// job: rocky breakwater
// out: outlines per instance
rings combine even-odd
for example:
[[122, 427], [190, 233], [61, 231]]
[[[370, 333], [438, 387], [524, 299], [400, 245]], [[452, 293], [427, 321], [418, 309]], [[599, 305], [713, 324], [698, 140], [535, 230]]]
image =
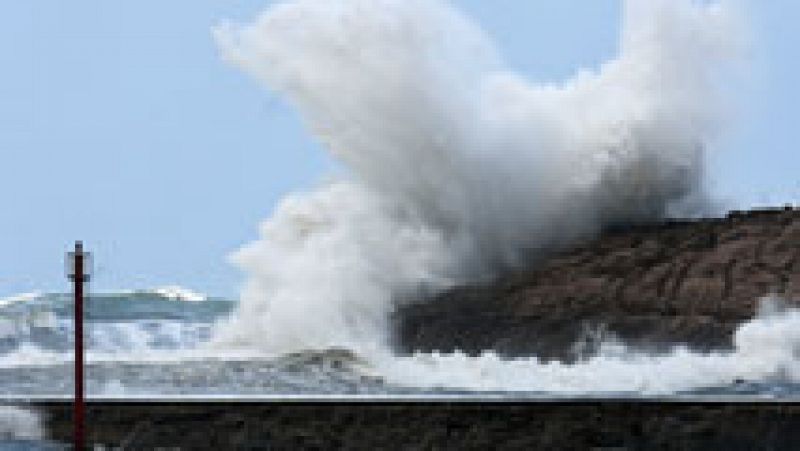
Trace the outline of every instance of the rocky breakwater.
[[505, 356], [536, 355], [546, 359], [572, 360], [591, 353], [600, 342], [613, 337], [631, 346], [657, 351], [678, 344], [704, 350], [730, 348], [736, 326], [756, 315], [762, 297], [772, 295], [796, 306], [800, 300], [800, 210], [787, 207], [730, 213], [724, 218], [677, 221], [607, 231], [596, 239], [553, 257], [528, 270], [506, 275], [486, 284], [456, 287], [429, 300], [403, 307], [395, 313], [399, 349], [404, 352], [439, 350], [445, 352], [459, 350], [472, 354], [491, 349]]

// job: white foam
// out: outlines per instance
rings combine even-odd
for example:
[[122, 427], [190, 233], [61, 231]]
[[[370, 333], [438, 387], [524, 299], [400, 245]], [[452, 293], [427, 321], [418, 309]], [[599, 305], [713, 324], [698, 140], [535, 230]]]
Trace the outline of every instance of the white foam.
[[[108, 362], [115, 361], [179, 361], [185, 355], [187, 359], [212, 358], [223, 358], [227, 355], [237, 355], [203, 347], [210, 334], [211, 325], [206, 323], [183, 322], [171, 320], [141, 320], [114, 322], [90, 322], [85, 326], [85, 342], [88, 360]], [[73, 320], [66, 318], [41, 321], [37, 323], [0, 319], [0, 338], [15, 339], [14, 347], [0, 353], [0, 366], [15, 367], [61, 365], [72, 361]], [[50, 329], [44, 338], [31, 333], [31, 326]], [[56, 341], [60, 349], [52, 349]], [[51, 312], [45, 312], [47, 317], [51, 316]], [[241, 355], [256, 355], [255, 352]]]
[[440, 388], [486, 391], [517, 391], [567, 394], [618, 393], [623, 392], [646, 395], [659, 395], [710, 387], [727, 387], [738, 381], [756, 382], [773, 381], [800, 383], [800, 310], [766, 312], [740, 326], [735, 333], [733, 351], [700, 353], [679, 347], [664, 355], [652, 355], [631, 350], [620, 344], [605, 344], [598, 355], [581, 362], [570, 364], [555, 362], [544, 363], [536, 358], [504, 359], [490, 352], [474, 358], [460, 353], [448, 354], [419, 354], [409, 357], [384, 356], [375, 358], [375, 366], [388, 382], [415, 387]]
[[[361, 375], [379, 378], [390, 384], [413, 388], [503, 392], [537, 392], [568, 395], [623, 393], [638, 395], [670, 395], [678, 392], [714, 387], [729, 387], [739, 381], [773, 383], [800, 383], [800, 310], [775, 307], [775, 301], [767, 300], [757, 317], [740, 325], [735, 332], [732, 350], [703, 353], [679, 347], [662, 354], [651, 354], [628, 348], [622, 344], [609, 342], [602, 345], [598, 354], [576, 363], [544, 362], [535, 357], [507, 359], [490, 352], [474, 357], [459, 352], [450, 354], [420, 353], [410, 356], [396, 356], [383, 347], [359, 354], [351, 369]], [[129, 342], [99, 343], [87, 353], [86, 360], [89, 364], [171, 364], [185, 362], [216, 361], [226, 362], [259, 360], [270, 361], [279, 356], [265, 352], [262, 347], [236, 350], [200, 346], [168, 349], [154, 348], [146, 338], [135, 343]], [[72, 353], [49, 351], [24, 342], [18, 349], [0, 356], [0, 366], [8, 369], [68, 365], [73, 361]], [[136, 335], [142, 332], [132, 326], [120, 329], [123, 336]], [[109, 334], [120, 324], [102, 333]]]
[[[274, 357], [256, 349], [223, 352], [210, 348], [202, 348], [161, 349], [146, 347], [128, 349], [110, 350], [104, 349], [87, 351], [85, 355], [85, 363], [90, 364], [117, 363], [144, 364], [165, 364], [207, 360], [225, 361], [267, 360]], [[0, 365], [7, 368], [50, 367], [74, 363], [74, 355], [70, 352], [61, 352], [44, 349], [38, 346], [26, 343], [13, 351], [5, 354], [0, 354]]]

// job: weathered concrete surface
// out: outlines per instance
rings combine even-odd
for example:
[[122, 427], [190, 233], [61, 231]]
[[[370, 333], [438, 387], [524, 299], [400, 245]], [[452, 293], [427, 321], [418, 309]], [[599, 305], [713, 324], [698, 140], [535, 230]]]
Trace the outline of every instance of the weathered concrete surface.
[[[582, 450], [592, 449], [727, 450], [800, 450], [800, 404], [719, 404], [606, 401], [600, 402], [581, 402], [531, 403], [254, 403], [93, 403], [88, 410], [88, 443], [120, 446], [124, 449], [311, 449], [539, 449]], [[51, 440], [70, 442], [72, 429], [69, 403], [44, 403], [35, 407], [45, 417]]]
[[666, 344], [681, 343], [704, 349], [730, 347], [732, 334], [737, 325], [753, 316], [763, 295], [774, 294], [793, 302], [800, 300], [800, 209], [783, 208], [748, 212], [732, 212], [727, 218], [676, 222], [611, 231], [590, 242], [552, 258], [533, 269], [502, 277], [488, 285], [459, 287], [444, 293], [427, 302], [407, 306], [396, 313], [398, 344], [401, 351], [460, 350], [471, 353], [492, 349], [504, 355], [538, 355], [544, 358], [571, 359], [588, 348], [575, 349], [574, 343], [584, 341], [591, 352], [593, 338], [613, 335], [632, 345], [648, 348], [663, 348]]

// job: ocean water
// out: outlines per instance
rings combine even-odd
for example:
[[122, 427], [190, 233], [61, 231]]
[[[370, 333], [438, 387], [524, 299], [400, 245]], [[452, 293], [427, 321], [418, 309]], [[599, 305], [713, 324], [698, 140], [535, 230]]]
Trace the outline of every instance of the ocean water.
[[[618, 397], [708, 395], [745, 396], [786, 399], [800, 397], [800, 312], [768, 305], [759, 317], [742, 325], [736, 335], [734, 350], [703, 354], [680, 348], [657, 355], [641, 353], [614, 342], [601, 346], [599, 353], [572, 364], [539, 361], [535, 356], [507, 360], [491, 353], [471, 357], [464, 354], [418, 354], [406, 356], [352, 349], [315, 349], [271, 355], [257, 349], [223, 347], [213, 341], [216, 327], [235, 309], [235, 301], [211, 299], [178, 289], [90, 295], [86, 303], [87, 391], [89, 397], [227, 396], [307, 396], [330, 395], [355, 396], [466, 396], [517, 397], [609, 396]], [[73, 391], [73, 323], [71, 297], [63, 294], [41, 294], [0, 300], [0, 397], [12, 398], [69, 396]]]
[[[233, 310], [234, 302], [222, 299], [193, 298], [187, 289], [176, 295], [160, 290], [90, 295], [86, 303], [85, 324], [86, 366], [86, 387], [88, 396], [229, 395], [406, 393], [413, 390], [389, 386], [357, 368], [362, 364], [356, 355], [346, 350], [319, 350], [268, 356], [257, 351], [220, 349], [209, 346], [215, 323]], [[0, 395], [11, 397], [70, 395], [73, 390], [73, 365], [74, 327], [71, 296], [67, 294], [20, 295], [0, 302]]]

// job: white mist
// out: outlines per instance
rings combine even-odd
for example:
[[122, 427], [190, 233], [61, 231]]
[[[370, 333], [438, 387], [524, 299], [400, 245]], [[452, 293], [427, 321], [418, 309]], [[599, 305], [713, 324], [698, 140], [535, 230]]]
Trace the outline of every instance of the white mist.
[[261, 226], [259, 239], [238, 251], [232, 259], [248, 275], [238, 311], [217, 330], [217, 345], [255, 347], [274, 353], [341, 347], [363, 351], [385, 348], [390, 335], [387, 318], [397, 304], [423, 290], [435, 290], [511, 268], [592, 234], [611, 223], [656, 220], [672, 209], [702, 203], [703, 152], [719, 126], [718, 72], [736, 55], [734, 19], [729, 4], [686, 0], [626, 0], [618, 55], [594, 72], [582, 72], [560, 84], [536, 85], [507, 68], [485, 33], [443, 0], [291, 0], [274, 5], [248, 25], [222, 24], [213, 31], [224, 58], [284, 96], [300, 112], [310, 132], [348, 169], [347, 177], [310, 192], [288, 196]]

